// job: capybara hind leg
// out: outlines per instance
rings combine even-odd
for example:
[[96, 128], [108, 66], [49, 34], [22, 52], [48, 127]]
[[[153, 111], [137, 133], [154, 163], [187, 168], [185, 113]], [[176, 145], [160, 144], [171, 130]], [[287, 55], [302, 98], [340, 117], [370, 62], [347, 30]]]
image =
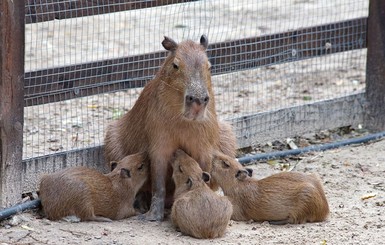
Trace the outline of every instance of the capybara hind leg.
[[83, 208], [80, 213], [82, 214], [80, 217], [81, 220], [84, 221], [90, 221], [107, 222], [111, 222], [112, 220], [108, 218], [100, 216], [96, 216], [94, 210], [94, 209], [91, 203], [88, 203], [86, 206], [89, 208]]

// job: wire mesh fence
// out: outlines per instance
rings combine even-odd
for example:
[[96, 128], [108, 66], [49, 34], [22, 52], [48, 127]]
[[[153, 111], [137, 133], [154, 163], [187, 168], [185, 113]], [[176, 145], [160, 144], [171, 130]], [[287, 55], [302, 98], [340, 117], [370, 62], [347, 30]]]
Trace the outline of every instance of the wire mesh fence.
[[[365, 85], [365, 62], [366, 58], [364, 20], [368, 13], [368, 0], [352, 1], [269, 0], [263, 1], [248, 0], [156, 1], [105, 1], [103, 5], [96, 1], [42, 1], [28, 1], [26, 6], [25, 63], [25, 113], [23, 159], [103, 144], [104, 131], [108, 123], [118, 118], [131, 108], [145, 83], [152, 77], [165, 56], [161, 43], [165, 35], [179, 41], [186, 39], [198, 40], [202, 34], [206, 34], [212, 44], [228, 43], [234, 40], [239, 40], [227, 49], [216, 52], [222, 45], [210, 46], [209, 51], [214, 66], [213, 81], [219, 117], [224, 120], [232, 119], [236, 121], [240, 117], [344, 96], [364, 91]], [[271, 118], [271, 122], [251, 125], [261, 131], [266, 131], [273, 127], [279, 127], [286, 122], [278, 118]], [[241, 51], [243, 58], [234, 58]], [[248, 51], [249, 46], [257, 49]]]

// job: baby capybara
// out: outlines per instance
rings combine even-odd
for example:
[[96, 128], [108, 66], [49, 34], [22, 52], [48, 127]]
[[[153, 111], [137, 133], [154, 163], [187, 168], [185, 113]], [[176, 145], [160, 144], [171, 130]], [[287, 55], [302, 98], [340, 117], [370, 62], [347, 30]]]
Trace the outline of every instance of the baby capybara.
[[232, 219], [239, 221], [253, 220], [256, 221], [268, 221], [272, 224], [282, 224], [291, 223], [295, 224], [309, 222], [317, 222], [324, 221], [327, 217], [329, 213], [329, 208], [320, 179], [316, 174], [308, 174], [296, 172], [283, 172], [258, 180], [249, 176], [250, 171], [246, 170], [236, 159], [227, 156], [221, 153], [216, 153], [213, 159], [211, 176], [216, 180], [223, 190], [224, 194], [228, 196], [233, 205], [233, 212]]
[[111, 162], [112, 173], [103, 174], [94, 169], [79, 166], [65, 169], [55, 173], [43, 175], [40, 184], [40, 196], [43, 209], [48, 219], [57, 220], [67, 216], [74, 215], [78, 217], [83, 221], [108, 221], [126, 218], [137, 214], [133, 206], [134, 199], [137, 192], [146, 180], [149, 173], [148, 166], [144, 152], [127, 156], [118, 162]]
[[206, 183], [210, 180], [210, 174], [202, 171], [197, 162], [181, 150], [177, 150], [175, 154], [175, 158], [172, 163], [173, 171], [172, 177], [175, 183], [175, 199], [171, 213], [171, 218], [174, 225], [184, 233], [197, 238], [214, 238], [223, 236], [232, 215], [232, 205], [226, 196], [220, 196], [210, 189]]
[[[210, 171], [211, 165], [211, 150], [222, 150], [225, 154], [235, 155], [235, 149], [231, 149], [235, 144], [236, 140], [232, 137], [232, 143], [220, 138], [220, 126], [217, 120], [214, 97], [211, 81], [210, 64], [206, 52], [208, 45], [208, 38], [202, 35], [198, 44], [188, 39], [178, 44], [170, 38], [165, 37], [162, 43], [163, 47], [170, 52], [168, 56], [154, 78], [147, 83], [131, 110], [118, 120], [108, 126], [105, 139], [105, 157], [107, 161], [116, 160], [133, 153], [143, 151], [148, 152], [151, 164], [150, 171], [152, 198], [150, 209], [143, 217], [148, 220], [162, 220], [164, 216], [164, 209], [166, 193], [166, 183], [171, 181], [171, 171], [168, 173], [170, 159], [175, 151], [179, 148], [184, 150], [197, 161], [204, 171]], [[227, 127], [224, 123], [222, 132], [229, 132]], [[226, 143], [221, 147], [221, 141]]]

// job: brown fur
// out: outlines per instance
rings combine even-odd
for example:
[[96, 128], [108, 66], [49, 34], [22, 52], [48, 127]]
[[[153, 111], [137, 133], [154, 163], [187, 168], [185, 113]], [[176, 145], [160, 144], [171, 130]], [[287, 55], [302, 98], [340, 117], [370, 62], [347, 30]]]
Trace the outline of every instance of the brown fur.
[[[210, 171], [211, 156], [210, 152], [212, 149], [221, 150], [220, 143], [219, 127], [216, 114], [214, 96], [211, 83], [210, 64], [207, 57], [206, 50], [208, 42], [206, 37], [202, 35], [200, 45], [190, 40], [177, 44], [171, 39], [166, 36], [162, 44], [170, 53], [153, 80], [146, 85], [132, 109], [120, 119], [112, 123], [107, 129], [105, 140], [105, 156], [107, 161], [119, 159], [129, 154], [142, 151], [148, 152], [151, 163], [151, 171], [150, 175], [152, 194], [151, 210], [143, 217], [148, 220], [162, 220], [164, 216], [164, 209], [166, 193], [166, 181], [171, 179], [172, 175], [168, 174], [169, 162], [176, 149], [180, 148], [184, 150], [196, 160], [204, 171]], [[228, 152], [234, 152], [232, 144], [228, 143], [221, 148]]]
[[236, 154], [236, 149], [238, 148], [234, 131], [232, 127], [229, 123], [221, 121], [219, 123], [219, 129], [220, 137], [219, 135], [220, 145], [220, 150], [226, 155], [230, 157], [235, 158]]
[[[222, 152], [229, 156], [235, 158], [237, 146], [236, 142], [236, 138], [231, 125], [226, 122], [219, 122], [220, 138], [220, 148]], [[137, 198], [136, 203], [137, 208], [142, 212], [146, 212], [149, 208], [151, 203], [151, 184], [149, 179], [144, 186], [138, 194]], [[172, 169], [169, 166], [167, 176], [166, 195], [165, 208], [171, 208], [174, 200], [174, 195], [175, 187], [174, 183], [171, 177], [172, 173]], [[216, 189], [216, 184], [211, 183], [212, 188]]]
[[171, 218], [174, 225], [184, 233], [197, 238], [214, 238], [223, 236], [231, 217], [232, 211], [232, 205], [227, 197], [220, 196], [214, 192], [207, 186], [205, 182], [210, 180], [210, 175], [202, 171], [197, 162], [180, 149], [175, 154], [175, 159], [172, 164], [173, 170], [173, 179], [176, 185], [175, 196], [175, 201], [172, 207]]
[[308, 174], [296, 172], [284, 172], [272, 175], [261, 180], [257, 180], [249, 176], [249, 172], [239, 163], [234, 159], [226, 156], [218, 152], [213, 160], [212, 175], [222, 188], [226, 196], [228, 196], [233, 205], [233, 211], [232, 220], [240, 220], [269, 221], [273, 224], [280, 224], [291, 223], [295, 224], [309, 222], [319, 222], [325, 220], [329, 213], [329, 208], [320, 179], [316, 174]]
[[121, 219], [136, 215], [136, 211], [133, 207], [134, 198], [136, 193], [146, 180], [149, 171], [144, 154], [135, 154], [123, 158], [110, 173], [104, 175], [96, 170], [84, 167], [76, 167], [65, 169], [55, 173], [42, 176], [40, 184], [40, 196], [43, 209], [48, 218], [52, 220], [57, 220], [66, 216], [75, 215], [83, 221], [89, 220], [100, 221], [108, 221]]

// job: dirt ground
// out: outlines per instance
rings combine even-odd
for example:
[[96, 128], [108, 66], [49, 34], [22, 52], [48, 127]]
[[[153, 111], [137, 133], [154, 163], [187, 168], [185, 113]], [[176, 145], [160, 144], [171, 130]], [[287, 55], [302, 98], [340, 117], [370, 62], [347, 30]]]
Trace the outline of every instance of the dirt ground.
[[53, 222], [41, 217], [37, 212], [31, 212], [18, 215], [11, 219], [2, 222], [0, 228], [0, 244], [383, 244], [385, 234], [385, 139], [377, 142], [355, 146], [351, 146], [324, 152], [311, 153], [299, 158], [255, 163], [250, 166], [254, 169], [254, 177], [261, 178], [280, 171], [284, 163], [294, 167], [293, 171], [318, 173], [323, 181], [331, 212], [327, 221], [320, 223], [309, 223], [301, 225], [292, 225], [274, 226], [267, 223], [247, 222], [231, 222], [224, 237], [211, 240], [200, 240], [192, 238], [176, 231], [167, 216], [165, 221], [160, 223], [139, 221], [133, 218], [107, 223], [88, 222], [72, 223], [65, 221]]

